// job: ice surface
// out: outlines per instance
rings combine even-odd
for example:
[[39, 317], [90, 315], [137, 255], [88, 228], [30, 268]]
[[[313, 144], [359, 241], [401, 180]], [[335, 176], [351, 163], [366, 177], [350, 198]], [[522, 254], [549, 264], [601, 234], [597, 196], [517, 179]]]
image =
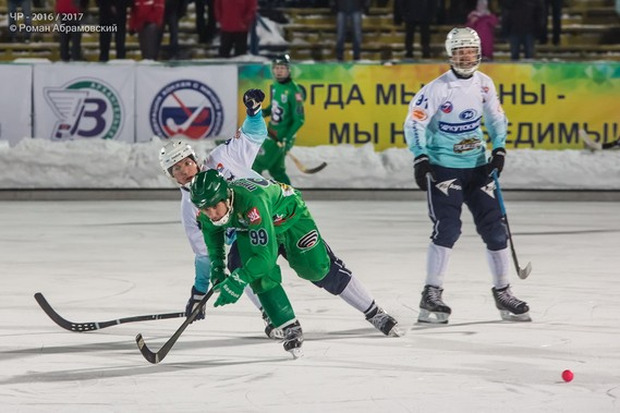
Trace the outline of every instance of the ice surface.
[[[283, 261], [284, 284], [305, 331], [304, 358], [295, 361], [279, 344], [264, 337], [261, 316], [244, 296], [236, 305], [207, 309], [207, 319], [191, 325], [159, 366], [145, 362], [133, 339], [140, 331], [151, 348], [157, 350], [181, 324], [182, 318], [120, 325], [85, 334], [62, 330], [45, 315], [32, 296], [40, 290], [60, 314], [71, 321], [101, 321], [136, 315], [183, 310], [193, 278], [193, 257], [178, 219], [177, 201], [119, 201], [115, 202], [0, 202], [0, 404], [2, 412], [283, 412], [620, 412], [620, 363], [619, 342], [620, 286], [618, 248], [620, 224], [615, 203], [508, 202], [507, 208], [521, 266], [531, 260], [534, 272], [524, 281], [511, 274], [514, 294], [530, 303], [533, 323], [502, 323], [493, 301], [483, 245], [465, 212], [463, 233], [454, 251], [446, 280], [444, 298], [454, 311], [447, 327], [415, 326], [424, 277], [425, 257], [430, 227], [423, 202], [312, 201], [308, 202], [325, 238], [372, 293], [380, 305], [397, 318], [408, 333], [402, 338], [384, 338], [356, 311], [341, 300], [294, 276]], [[569, 368], [576, 374], [572, 383], [563, 383], [560, 373]]]

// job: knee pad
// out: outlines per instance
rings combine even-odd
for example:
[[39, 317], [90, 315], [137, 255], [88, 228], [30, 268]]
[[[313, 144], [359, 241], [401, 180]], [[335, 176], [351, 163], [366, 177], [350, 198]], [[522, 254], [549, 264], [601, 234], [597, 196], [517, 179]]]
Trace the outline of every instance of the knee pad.
[[480, 229], [480, 234], [488, 249], [494, 251], [505, 249], [507, 246], [507, 238], [506, 231], [504, 225], [500, 221], [495, 224]]
[[330, 268], [326, 276], [322, 279], [318, 281], [313, 281], [314, 284], [324, 289], [334, 295], [339, 295], [349, 283], [351, 279], [351, 271], [345, 267], [345, 265], [342, 260], [335, 256], [327, 244], [325, 244], [330, 258]]

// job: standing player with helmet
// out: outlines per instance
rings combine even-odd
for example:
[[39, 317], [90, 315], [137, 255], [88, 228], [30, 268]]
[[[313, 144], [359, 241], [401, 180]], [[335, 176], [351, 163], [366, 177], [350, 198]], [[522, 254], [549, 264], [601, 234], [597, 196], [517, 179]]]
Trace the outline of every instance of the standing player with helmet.
[[[442, 300], [444, 277], [452, 249], [461, 234], [461, 205], [466, 204], [472, 213], [476, 228], [487, 247], [486, 254], [492, 275], [492, 292], [496, 306], [504, 320], [530, 321], [528, 304], [512, 295], [509, 282], [510, 253], [507, 244], [507, 236], [502, 223], [502, 214], [494, 193], [494, 183], [490, 174], [494, 171], [502, 173], [506, 151], [507, 119], [496, 94], [496, 89], [491, 78], [477, 70], [481, 60], [481, 46], [478, 34], [472, 28], [453, 28], [446, 38], [446, 47], [451, 69], [424, 86], [410, 102], [404, 127], [407, 143], [414, 156], [414, 175], [417, 185], [427, 193], [429, 216], [434, 224], [427, 256], [427, 274], [420, 304], [419, 322], [447, 323], [452, 310]], [[486, 146], [481, 126], [483, 115], [492, 146], [492, 157], [486, 160]]]
[[[247, 117], [235, 136], [211, 151], [201, 168], [195, 153], [189, 145], [179, 140], [173, 140], [163, 147], [160, 154], [160, 163], [164, 173], [179, 185], [182, 193], [181, 207], [182, 211], [182, 221], [188, 238], [196, 255], [196, 272], [195, 281], [186, 308], [187, 315], [191, 312], [207, 291], [210, 275], [220, 278], [224, 270], [223, 265], [214, 266], [210, 260], [201, 230], [196, 219], [199, 210], [192, 204], [189, 194], [189, 187], [192, 180], [201, 170], [217, 169], [228, 180], [239, 178], [263, 178], [250, 167], [267, 135], [267, 129], [260, 111], [264, 94], [259, 89], [251, 89], [245, 92], [243, 99], [247, 110]], [[330, 271], [323, 281], [314, 284], [341, 298], [350, 305], [364, 314], [366, 320], [385, 335], [397, 335], [396, 321], [379, 307], [363, 285], [328, 247], [328, 252], [330, 259]], [[233, 242], [228, 262], [228, 268], [231, 272], [240, 265], [236, 246]], [[263, 312], [267, 325], [265, 331], [267, 335], [273, 338], [281, 338], [282, 332], [274, 327]], [[260, 308], [258, 300], [248, 287], [246, 292], [256, 306]], [[198, 319], [205, 318], [203, 313]]]
[[263, 111], [263, 116], [270, 117], [268, 128], [269, 139], [265, 141], [253, 165], [253, 169], [259, 173], [267, 170], [274, 180], [290, 185], [290, 179], [286, 173], [285, 166], [286, 155], [294, 145], [297, 132], [304, 123], [305, 119], [303, 104], [304, 94], [300, 87], [291, 79], [290, 59], [287, 54], [274, 60], [272, 64], [272, 72], [276, 81], [271, 86], [270, 104]]

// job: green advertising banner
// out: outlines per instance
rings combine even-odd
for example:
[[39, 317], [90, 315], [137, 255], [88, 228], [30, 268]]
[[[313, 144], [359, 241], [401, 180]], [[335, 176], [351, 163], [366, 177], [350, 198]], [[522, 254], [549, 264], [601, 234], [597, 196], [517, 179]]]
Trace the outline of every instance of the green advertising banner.
[[[579, 130], [583, 130], [596, 142], [611, 142], [620, 135], [619, 118], [617, 106], [620, 101], [620, 64], [614, 62], [586, 63], [483, 64], [480, 69], [494, 80], [501, 102], [509, 120], [507, 148], [559, 149], [575, 149], [584, 147], [579, 138]], [[361, 145], [371, 142], [377, 151], [393, 147], [406, 147], [403, 130], [403, 123], [407, 113], [409, 102], [420, 87], [449, 69], [447, 64], [414, 64], [390, 65], [325, 63], [321, 64], [294, 64], [291, 70], [293, 79], [305, 89], [306, 95], [305, 105], [306, 123], [298, 132], [296, 144], [302, 146], [350, 144]], [[247, 88], [261, 88], [267, 92], [273, 80], [270, 65], [253, 65], [239, 67], [239, 99]], [[245, 118], [241, 107], [239, 119]]]

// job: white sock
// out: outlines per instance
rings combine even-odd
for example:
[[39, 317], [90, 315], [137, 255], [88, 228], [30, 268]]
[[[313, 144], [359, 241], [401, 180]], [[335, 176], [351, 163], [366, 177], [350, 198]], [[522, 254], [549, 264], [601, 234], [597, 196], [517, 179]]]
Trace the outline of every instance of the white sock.
[[450, 248], [439, 246], [432, 243], [429, 246], [427, 253], [427, 274], [425, 284], [441, 288], [443, 285], [444, 276], [447, 268], [452, 249]]
[[257, 296], [253, 291], [249, 285], [247, 285], [244, 290], [244, 291], [246, 295], [254, 305], [258, 309], [262, 311], [262, 306]]
[[359, 311], [364, 312], [370, 308], [374, 300], [370, 294], [355, 276], [351, 276], [349, 283], [339, 295], [344, 301]]
[[510, 259], [508, 247], [502, 250], [492, 251], [487, 249], [486, 256], [493, 279], [493, 284], [496, 289], [500, 289], [509, 285], [508, 273], [510, 268]]

